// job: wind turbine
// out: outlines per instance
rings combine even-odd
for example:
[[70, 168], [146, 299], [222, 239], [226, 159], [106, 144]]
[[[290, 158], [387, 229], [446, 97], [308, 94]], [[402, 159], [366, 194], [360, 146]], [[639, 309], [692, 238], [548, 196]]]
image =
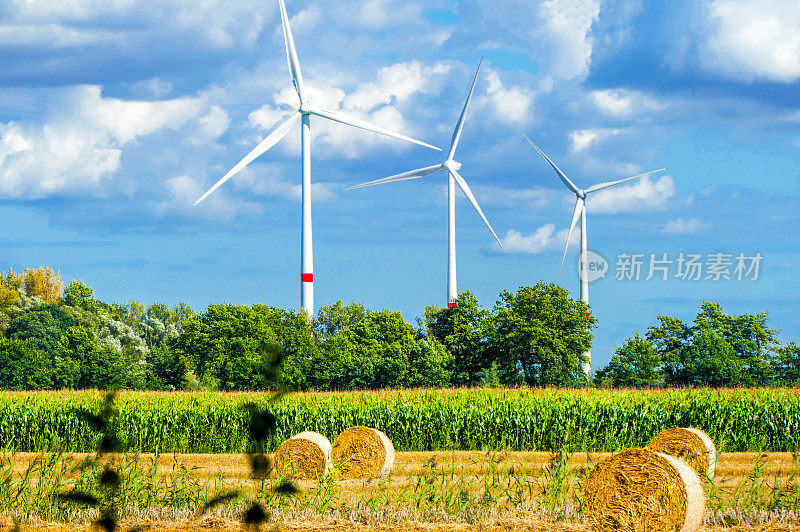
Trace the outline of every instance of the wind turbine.
[[[587, 225], [586, 218], [586, 199], [588, 195], [606, 188], [647, 175], [662, 171], [666, 168], [651, 171], [615, 181], [603, 182], [593, 185], [585, 189], [579, 189], [523, 132], [523, 135], [528, 141], [548, 163], [565, 186], [576, 195], [576, 201], [572, 219], [566, 242], [559, 275], [560, 278], [572, 233], [580, 216], [581, 222], [581, 233], [580, 278], [580, 298], [584, 303], [589, 304], [588, 283]], [[588, 375], [591, 370], [591, 351], [585, 353], [587, 359], [583, 366], [584, 372]]]
[[281, 123], [248, 154], [193, 204], [198, 204], [225, 182], [285, 137], [295, 122], [301, 121], [302, 180], [301, 271], [301, 306], [310, 318], [314, 316], [312, 232], [311, 213], [311, 169], [310, 165], [311, 131], [311, 119], [312, 115], [376, 133], [410, 142], [441, 151], [441, 149], [423, 142], [352, 117], [337, 111], [328, 110], [313, 104], [304, 90], [303, 79], [284, 1], [278, 0], [281, 18], [288, 64], [292, 82], [300, 102], [300, 108]]
[[448, 176], [448, 221], [447, 288], [446, 295], [448, 308], [456, 305], [455, 300], [458, 294], [457, 289], [455, 245], [455, 187], [456, 183], [481, 218], [500, 246], [505, 251], [500, 241], [480, 207], [469, 186], [462, 176], [458, 172], [462, 165], [453, 159], [459, 142], [465, 118], [471, 99], [482, 61], [481, 59], [472, 82], [468, 95], [452, 136], [451, 144], [447, 157], [443, 163], [402, 173], [388, 177], [372, 181], [348, 188], [352, 189], [392, 182], [420, 178], [446, 169]]

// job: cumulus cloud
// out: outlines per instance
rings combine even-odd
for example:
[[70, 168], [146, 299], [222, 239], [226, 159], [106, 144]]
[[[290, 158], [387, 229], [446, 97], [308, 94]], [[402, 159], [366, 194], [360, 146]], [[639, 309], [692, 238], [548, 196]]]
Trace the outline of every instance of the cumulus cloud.
[[362, 26], [371, 29], [382, 29], [389, 25], [404, 21], [414, 20], [418, 18], [422, 8], [420, 3], [401, 0], [366, 0], [357, 12], [356, 18]]
[[[150, 38], [162, 39], [167, 35], [193, 33], [200, 36], [206, 45], [225, 48], [238, 44], [254, 46], [264, 25], [263, 3], [255, 0], [244, 0], [233, 3], [216, 0], [188, 3], [178, 0], [120, 0], [112, 2], [101, 0], [74, 0], [55, 2], [20, 0], [0, 0], [0, 11], [4, 16], [5, 25], [0, 27], [0, 44], [10, 44], [29, 47], [67, 47], [101, 43], [122, 46], [128, 43]], [[21, 31], [29, 27], [35, 28], [33, 32]], [[140, 28], [148, 28], [146, 35]]]
[[195, 202], [206, 190], [205, 185], [198, 180], [185, 175], [181, 175], [166, 180], [162, 185], [166, 192], [166, 197], [161, 201], [156, 201], [151, 204], [153, 211], [159, 214], [165, 214], [171, 212], [178, 212], [183, 214], [198, 217], [229, 221], [237, 214], [243, 212], [254, 214], [263, 212], [264, 208], [256, 203], [237, 200], [235, 204], [222, 191], [217, 191], [204, 200], [200, 209], [193, 206]]
[[646, 212], [665, 208], [668, 200], [675, 195], [676, 190], [672, 176], [666, 175], [653, 182], [648, 176], [633, 181], [629, 184], [622, 184], [602, 190], [588, 196], [587, 201], [587, 208], [590, 213], [603, 214], [609, 214], [627, 212]]
[[619, 134], [621, 131], [620, 129], [600, 128], [594, 128], [592, 129], [587, 129], [577, 130], [570, 132], [571, 146], [570, 150], [574, 153], [584, 150], [597, 141]]
[[13, 122], [0, 124], [0, 193], [7, 197], [22, 198], [40, 198], [66, 191], [91, 190], [96, 194], [101, 194], [97, 187], [113, 177], [120, 167], [123, 148], [138, 138], [166, 129], [177, 129], [199, 114], [205, 105], [202, 97], [155, 101], [130, 101], [102, 97], [100, 86], [81, 86], [64, 91], [59, 101], [64, 105], [47, 122], [37, 125]]
[[705, 13], [705, 37], [700, 44], [700, 60], [702, 66], [727, 78], [749, 82], [760, 80], [790, 83], [800, 79], [800, 3], [794, 0], [716, 0], [708, 4]]
[[[291, 200], [300, 200], [302, 191], [299, 174], [291, 174], [297, 177], [293, 180], [287, 180], [280, 167], [268, 164], [249, 167], [239, 173], [233, 183], [234, 187], [245, 190], [257, 195], [276, 196]], [[312, 182], [311, 195], [314, 202], [324, 202], [335, 198], [334, 183], [326, 182]]]
[[709, 228], [710, 224], [696, 218], [683, 219], [683, 218], [676, 219], [667, 221], [662, 230], [663, 234], [673, 235], [694, 234]]
[[614, 90], [598, 90], [590, 92], [588, 96], [590, 100], [597, 110], [606, 115], [615, 118], [626, 119], [645, 114], [663, 111], [667, 107], [665, 104], [641, 92], [632, 90], [620, 89]]
[[344, 98], [343, 104], [344, 108], [353, 108], [368, 111], [378, 106], [391, 104], [393, 101], [404, 102], [416, 94], [437, 94], [441, 89], [444, 78], [451, 70], [450, 66], [441, 62], [425, 65], [417, 61], [412, 61], [405, 63], [398, 63], [382, 69], [378, 72], [376, 81], [361, 84], [357, 90]]
[[593, 44], [590, 34], [593, 22], [597, 19], [600, 11], [600, 0], [572, 0], [568, 1], [548, 0], [541, 4], [540, 15], [544, 22], [545, 32], [555, 44], [552, 49], [553, 57], [551, 69], [551, 74], [558, 78], [569, 79], [584, 75], [588, 72], [591, 60]]
[[[414, 136], [419, 134], [410, 127], [401, 110], [415, 96], [423, 94], [438, 94], [443, 86], [444, 78], [451, 68], [443, 63], [426, 65], [414, 61], [406, 63], [399, 63], [380, 70], [375, 80], [364, 83], [349, 95], [342, 89], [325, 82], [307, 83], [305, 88], [309, 101], [320, 107], [342, 112], [399, 133]], [[408, 148], [412, 144], [319, 118], [313, 117], [312, 126], [315, 153], [324, 158], [343, 156], [348, 159], [354, 159], [377, 147], [382, 147], [399, 150]], [[272, 129], [300, 104], [294, 88], [288, 87], [273, 95], [273, 101], [250, 113], [247, 120], [253, 128], [266, 132]], [[283, 143], [283, 148], [294, 155], [300, 152], [299, 136], [290, 133]]]
[[[538, 228], [533, 234], [525, 235], [518, 231], [511, 229], [502, 240], [503, 245], [508, 253], [531, 254], [535, 254], [559, 250], [562, 250], [566, 242], [568, 233], [568, 229], [564, 229], [556, 232], [554, 223], [548, 223]], [[570, 240], [570, 245], [576, 244], [580, 241], [579, 230], [574, 230]]]
[[528, 121], [532, 113], [536, 93], [532, 90], [518, 85], [507, 87], [502, 81], [496, 70], [488, 69], [486, 76], [487, 87], [483, 95], [475, 99], [475, 107], [487, 110], [489, 119], [507, 125], [516, 126]]

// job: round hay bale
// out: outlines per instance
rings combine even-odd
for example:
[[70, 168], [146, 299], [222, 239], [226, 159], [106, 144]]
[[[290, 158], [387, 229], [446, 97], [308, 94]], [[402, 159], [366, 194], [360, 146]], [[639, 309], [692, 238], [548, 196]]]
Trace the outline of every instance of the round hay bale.
[[392, 442], [382, 431], [372, 428], [360, 426], [348, 428], [339, 435], [334, 442], [332, 455], [334, 463], [344, 478], [371, 478], [387, 476], [391, 472], [395, 458], [395, 452]]
[[655, 451], [679, 458], [688, 463], [702, 478], [715, 476], [717, 457], [717, 450], [711, 438], [701, 430], [692, 428], [671, 428], [661, 432], [650, 442], [649, 447]]
[[600, 462], [588, 477], [585, 490], [586, 499], [585, 510], [587, 521], [594, 532], [626, 531], [635, 532], [693, 532], [699, 529], [705, 512], [705, 497], [700, 479], [695, 471], [680, 459], [648, 449], [629, 449]]
[[283, 442], [276, 451], [274, 457], [275, 468], [279, 475], [301, 479], [316, 479], [330, 470], [332, 446], [327, 438], [317, 432], [308, 431], [302, 432]]

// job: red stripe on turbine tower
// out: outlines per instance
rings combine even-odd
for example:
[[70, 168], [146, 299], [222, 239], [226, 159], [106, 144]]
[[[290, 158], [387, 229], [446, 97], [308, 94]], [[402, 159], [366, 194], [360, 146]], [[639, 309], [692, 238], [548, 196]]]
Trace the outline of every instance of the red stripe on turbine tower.
[[454, 302], [448, 302], [447, 306], [450, 308], [456, 307], [457, 304]]
[[301, 282], [313, 282], [313, 273], [301, 273]]

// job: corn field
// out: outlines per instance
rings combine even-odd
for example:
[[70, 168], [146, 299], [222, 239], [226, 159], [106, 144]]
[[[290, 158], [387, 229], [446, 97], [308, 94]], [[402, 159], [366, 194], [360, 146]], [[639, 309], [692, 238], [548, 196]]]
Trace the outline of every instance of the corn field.
[[[267, 443], [267, 452], [298, 431], [313, 430], [333, 439], [345, 428], [360, 424], [384, 430], [399, 451], [451, 450], [610, 451], [645, 445], [662, 429], [678, 426], [697, 427], [708, 433], [723, 452], [763, 451], [772, 452], [800, 450], [800, 389], [689, 389], [654, 391], [629, 390], [491, 389], [446, 389], [332, 393], [295, 393], [273, 402], [269, 393], [178, 392], [120, 392], [116, 399], [116, 412], [109, 421], [123, 449], [131, 452], [202, 453], [243, 452], [250, 448], [247, 403], [272, 412], [277, 417], [277, 430]], [[80, 452], [96, 450], [101, 435], [80, 411], [99, 413], [103, 394], [97, 391], [58, 391], [50, 392], [0, 392], [0, 449], [7, 451], [53, 451]]]

